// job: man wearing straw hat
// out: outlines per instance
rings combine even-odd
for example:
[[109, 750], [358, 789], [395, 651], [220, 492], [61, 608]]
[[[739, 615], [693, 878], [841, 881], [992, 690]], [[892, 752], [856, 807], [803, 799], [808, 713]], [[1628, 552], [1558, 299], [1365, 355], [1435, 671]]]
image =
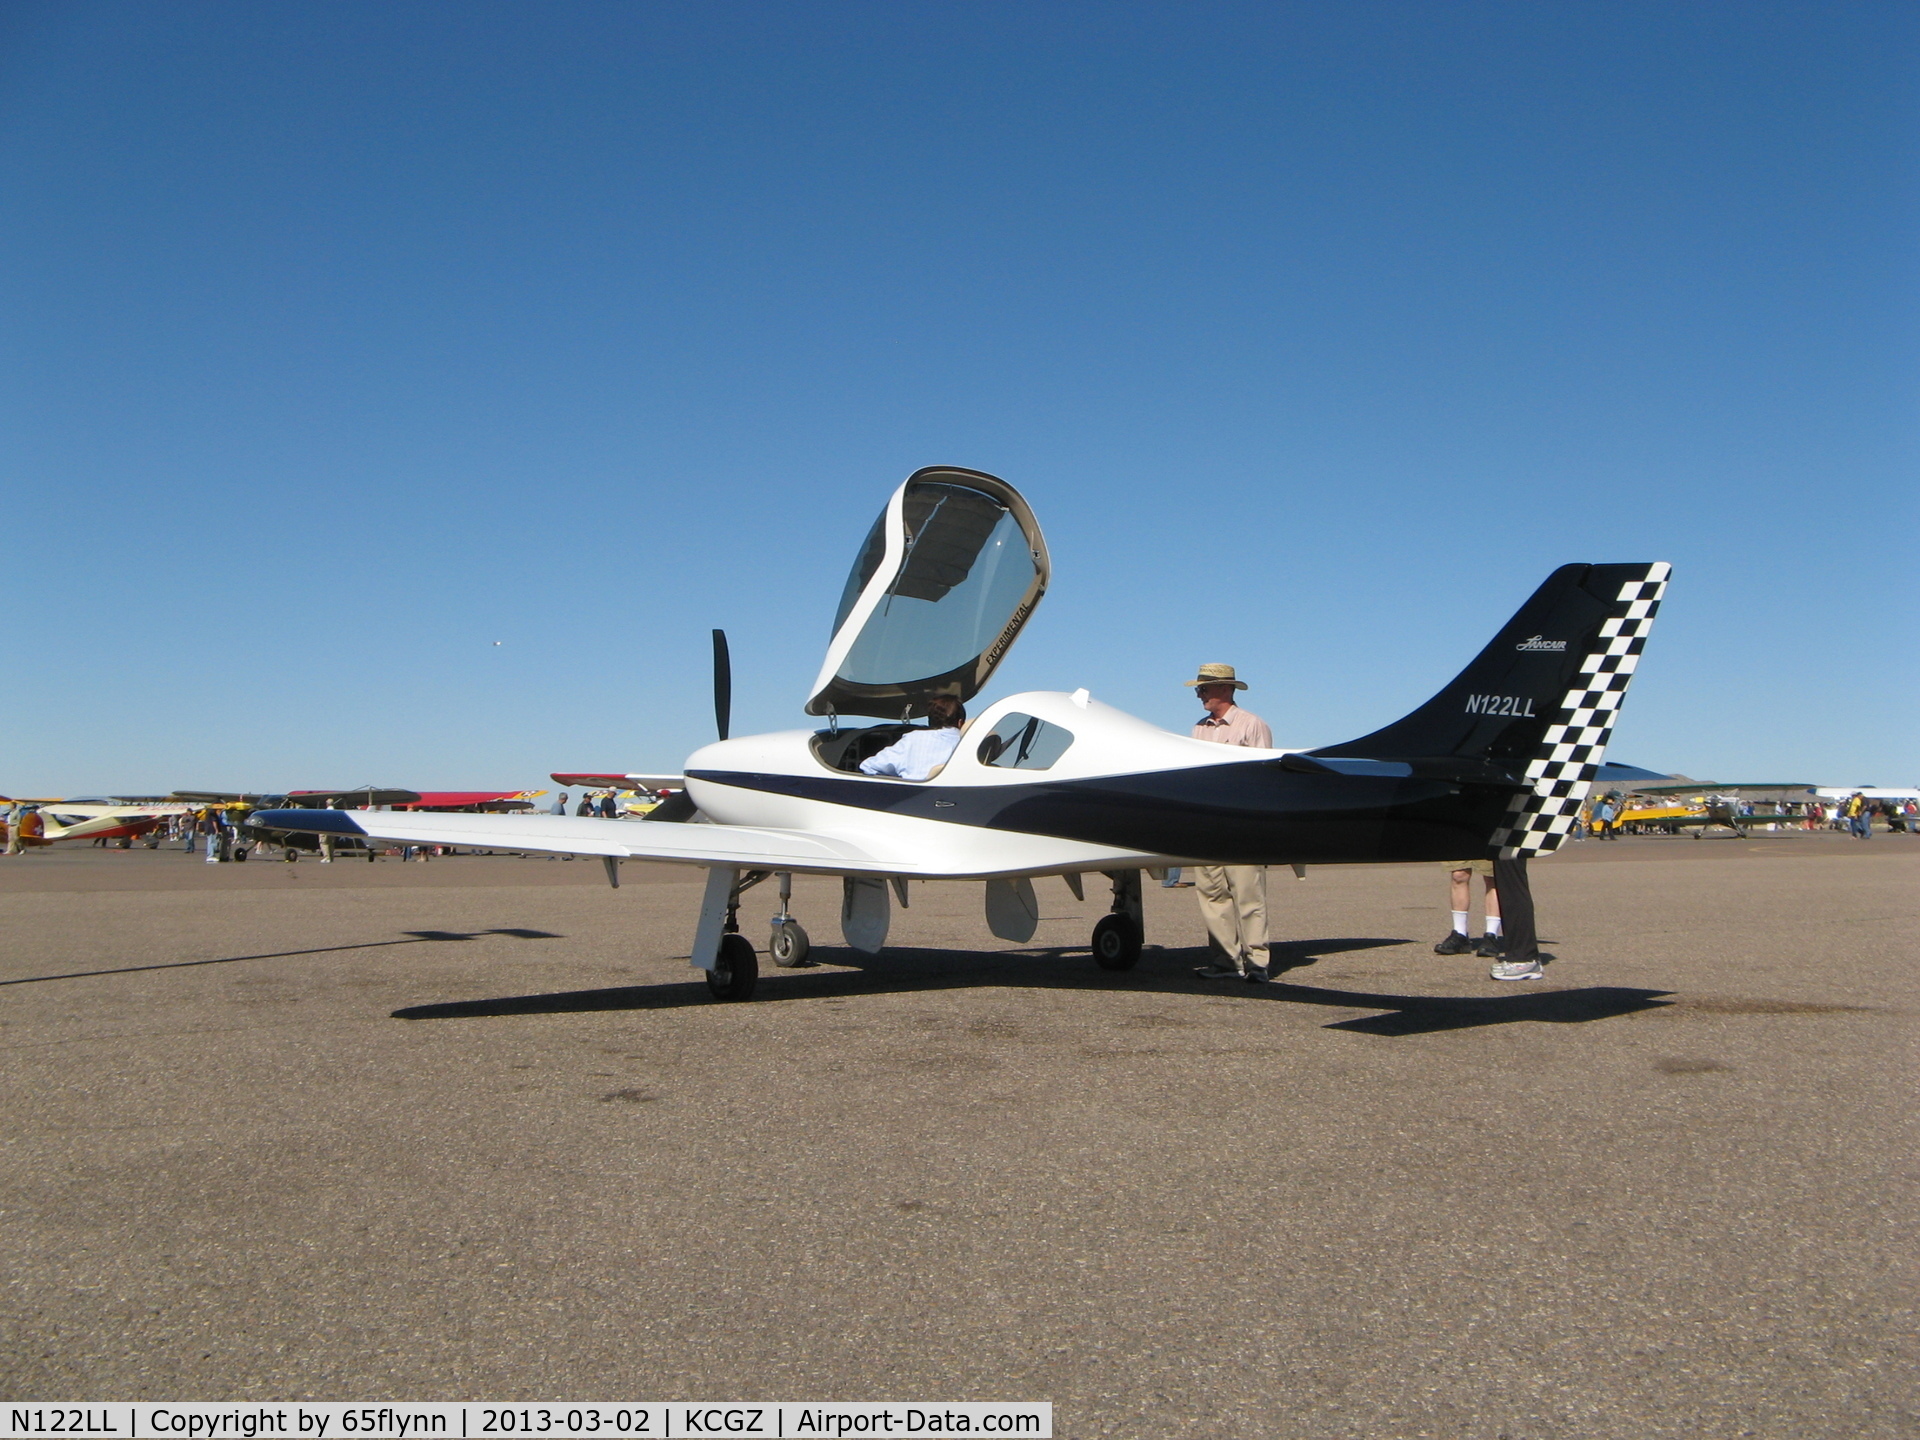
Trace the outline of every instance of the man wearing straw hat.
[[[1269, 977], [1266, 872], [1263, 866], [1195, 866], [1197, 896], [1212, 945], [1220, 953], [1213, 963], [1196, 971], [1208, 979], [1242, 978], [1252, 984], [1266, 983]], [[1236, 693], [1249, 687], [1237, 679], [1233, 665], [1202, 664], [1195, 679], [1187, 683], [1208, 712], [1192, 729], [1194, 738], [1209, 742], [1272, 749], [1272, 733], [1265, 721], [1235, 704]]]

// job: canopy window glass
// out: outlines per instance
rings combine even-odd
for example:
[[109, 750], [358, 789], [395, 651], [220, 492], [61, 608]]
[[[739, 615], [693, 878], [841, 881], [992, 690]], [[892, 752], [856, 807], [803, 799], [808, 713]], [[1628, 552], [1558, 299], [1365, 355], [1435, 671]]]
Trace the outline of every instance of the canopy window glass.
[[999, 720], [989, 735], [980, 742], [976, 755], [982, 764], [990, 767], [1035, 770], [1049, 769], [1073, 743], [1074, 735], [1065, 728], [1026, 714], [1010, 712]]
[[967, 701], [983, 686], [1043, 593], [1048, 573], [1045, 544], [1025, 502], [1009, 485], [976, 472], [943, 469], [920, 471], [897, 492], [867, 537], [841, 597], [826, 667], [807, 708], [810, 713], [866, 714], [888, 718], [925, 714], [928, 700], [942, 693]]

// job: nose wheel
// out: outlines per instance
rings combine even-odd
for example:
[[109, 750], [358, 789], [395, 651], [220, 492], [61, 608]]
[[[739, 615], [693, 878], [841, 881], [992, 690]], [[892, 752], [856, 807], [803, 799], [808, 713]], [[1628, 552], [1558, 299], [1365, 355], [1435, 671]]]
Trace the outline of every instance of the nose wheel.
[[783, 968], [797, 968], [811, 966], [809, 936], [790, 912], [792, 880], [791, 872], [780, 872], [778, 876], [780, 901], [778, 913], [772, 918], [769, 953], [776, 966]]
[[768, 952], [776, 965], [783, 968], [797, 968], [813, 965], [809, 957], [810, 939], [799, 923], [791, 918], [777, 919], [773, 922]]

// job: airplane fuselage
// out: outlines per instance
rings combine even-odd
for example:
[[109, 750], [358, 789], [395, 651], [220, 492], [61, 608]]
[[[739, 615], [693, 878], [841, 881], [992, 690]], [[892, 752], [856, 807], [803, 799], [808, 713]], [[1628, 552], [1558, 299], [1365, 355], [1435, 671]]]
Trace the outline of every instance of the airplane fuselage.
[[[1507, 806], [1514, 787], [1405, 774], [1335, 771], [1289, 750], [1230, 747], [1173, 734], [1077, 693], [1029, 692], [998, 700], [969, 725], [950, 761], [930, 780], [915, 782], [864, 775], [823, 760], [822, 732], [791, 731], [713, 743], [688, 758], [688, 794], [704, 813], [719, 823], [857, 835], [878, 852], [914, 855], [920, 871], [967, 877], [1200, 863], [1316, 864], [1451, 859], [1479, 853]], [[1068, 736], [1063, 750], [1036, 769], [990, 762], [991, 737], [1017, 715], [1036, 719]]]
[[102, 840], [129, 839], [146, 834], [162, 823], [168, 815], [187, 813], [188, 807], [164, 804], [151, 806], [103, 805], [80, 803], [56, 803], [41, 806], [42, 834], [22, 836], [23, 846], [47, 846], [73, 840]]

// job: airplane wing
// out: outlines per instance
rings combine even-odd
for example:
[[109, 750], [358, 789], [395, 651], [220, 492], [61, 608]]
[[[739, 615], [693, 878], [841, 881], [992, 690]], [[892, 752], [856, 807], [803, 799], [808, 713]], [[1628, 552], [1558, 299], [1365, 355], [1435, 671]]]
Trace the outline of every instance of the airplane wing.
[[1632, 785], [1625, 787], [1635, 794], [1651, 795], [1703, 794], [1742, 791], [1801, 791], [1811, 788], [1798, 782], [1764, 782], [1724, 783], [1705, 781], [1692, 781], [1687, 783], [1654, 786]]
[[418, 803], [421, 797], [418, 792], [397, 788], [362, 787], [351, 790], [301, 790], [288, 792], [286, 799], [304, 804], [319, 806], [338, 804], [389, 805]]
[[656, 791], [667, 788], [683, 789], [685, 784], [684, 774], [648, 774], [609, 772], [554, 772], [550, 778], [559, 785], [571, 788]]
[[472, 807], [510, 803], [530, 804], [546, 791], [486, 792], [424, 791], [418, 793], [418, 800], [414, 803], [425, 809], [462, 809]]
[[293, 809], [257, 812], [250, 821], [255, 827], [422, 845], [578, 854], [820, 874], [899, 874], [913, 871], [896, 856], [882, 860], [847, 839], [823, 833], [711, 824], [656, 823], [572, 816]]
[[1619, 762], [1607, 761], [1602, 763], [1595, 777], [1595, 783], [1600, 785], [1617, 784], [1629, 785], [1633, 789], [1641, 793], [1647, 793], [1645, 787], [1636, 782], [1649, 781], [1670, 781], [1672, 776]]

